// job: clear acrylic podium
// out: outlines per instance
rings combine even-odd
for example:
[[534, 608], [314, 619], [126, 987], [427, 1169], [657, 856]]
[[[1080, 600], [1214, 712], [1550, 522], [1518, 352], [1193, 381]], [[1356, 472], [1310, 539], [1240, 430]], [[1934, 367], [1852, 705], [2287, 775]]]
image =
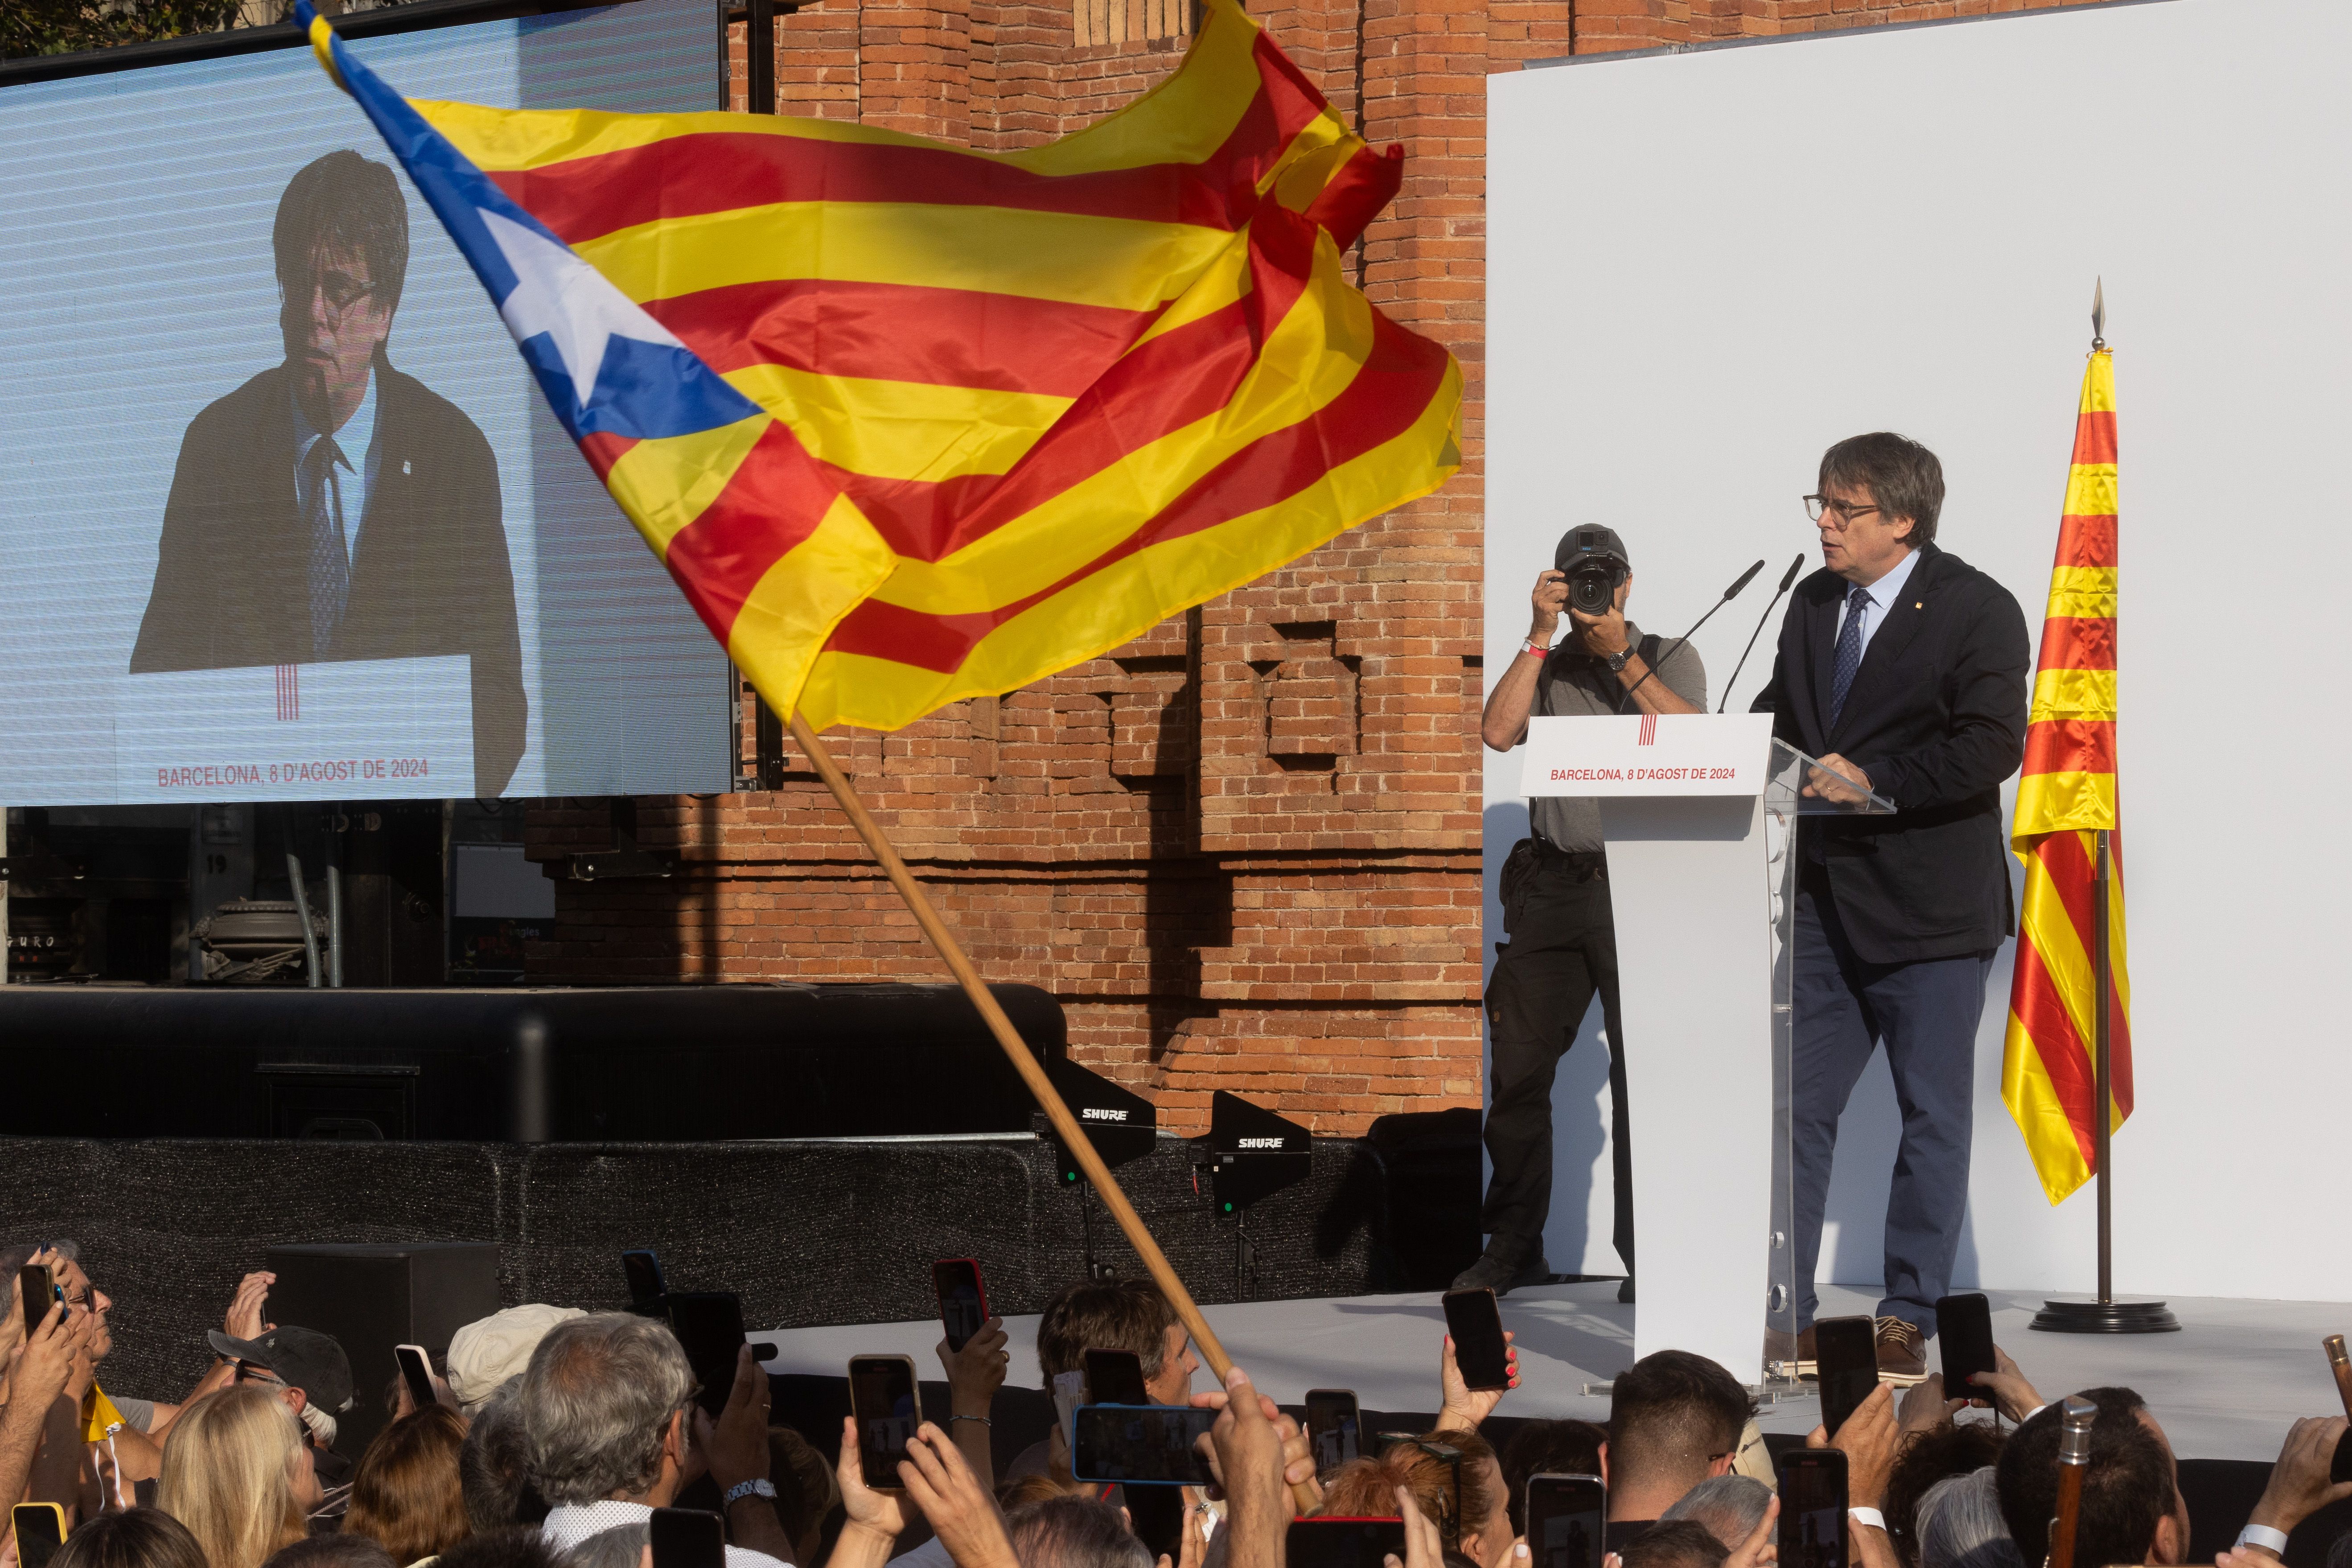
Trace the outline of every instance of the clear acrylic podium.
[[[1815, 1370], [1811, 1363], [1795, 1360], [1797, 1296], [1793, 1216], [1792, 1045], [1793, 926], [1799, 856], [1796, 850], [1797, 818], [1807, 816], [1892, 815], [1893, 804], [1775, 738], [1763, 797], [1768, 883], [1770, 889], [1772, 1104], [1771, 1212], [1766, 1300], [1766, 1327], [1786, 1337], [1786, 1359], [1766, 1355], [1763, 1387], [1789, 1393]], [[1809, 779], [1843, 786], [1843, 800], [1805, 792]]]
[[1824, 780], [1841, 798], [1803, 793], [1819, 766], [1772, 736], [1770, 714], [1536, 718], [1525, 746], [1523, 794], [1597, 796], [1609, 859], [1627, 1077], [1640, 1297], [1635, 1314], [1635, 1356], [1671, 1347], [1710, 1356], [1751, 1384], [1794, 1381], [1796, 1367], [1765, 1368], [1766, 1328], [1794, 1329], [1794, 1254], [1790, 1215], [1790, 958], [1797, 818], [1815, 815], [1886, 815], [1893, 807], [1840, 780]]

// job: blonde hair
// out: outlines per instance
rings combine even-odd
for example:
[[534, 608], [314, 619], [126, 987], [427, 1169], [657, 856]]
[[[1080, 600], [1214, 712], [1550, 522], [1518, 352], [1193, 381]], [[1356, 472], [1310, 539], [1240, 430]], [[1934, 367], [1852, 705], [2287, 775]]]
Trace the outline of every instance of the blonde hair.
[[215, 1391], [185, 1407], [165, 1442], [157, 1504], [185, 1525], [202, 1547], [210, 1568], [256, 1568], [279, 1549], [308, 1537], [307, 1519], [295, 1496], [293, 1472], [303, 1457], [304, 1436], [299, 1423], [271, 1389], [251, 1383]]

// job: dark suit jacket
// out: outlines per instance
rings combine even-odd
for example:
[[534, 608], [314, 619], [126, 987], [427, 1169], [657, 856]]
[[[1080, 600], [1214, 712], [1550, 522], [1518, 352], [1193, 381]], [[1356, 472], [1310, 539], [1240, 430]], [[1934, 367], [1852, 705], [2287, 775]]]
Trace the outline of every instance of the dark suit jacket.
[[2022, 612], [2000, 584], [1931, 543], [1923, 547], [1900, 599], [1873, 634], [1835, 727], [1826, 721], [1839, 609], [1850, 584], [1824, 569], [1799, 584], [1783, 624], [1772, 679], [1753, 707], [1775, 712], [1775, 734], [1811, 756], [1834, 752], [1852, 760], [1898, 809], [1893, 816], [1804, 818], [1799, 846], [1809, 860], [1818, 848], [1841, 919], [1857, 953], [1867, 963], [1892, 963], [1992, 951], [2015, 929], [1999, 789], [2021, 763], [2028, 712], [2031, 655]]
[[496, 458], [483, 435], [464, 412], [377, 357], [380, 456], [352, 563], [345, 617], [332, 649], [313, 648], [309, 610], [309, 536], [297, 500], [289, 374], [283, 364], [263, 372], [202, 411], [185, 431], [166, 508], [155, 580], [130, 665], [131, 673], [463, 654], [471, 658], [476, 796], [502, 794], [523, 752], [528, 703], [521, 683], [519, 637]]

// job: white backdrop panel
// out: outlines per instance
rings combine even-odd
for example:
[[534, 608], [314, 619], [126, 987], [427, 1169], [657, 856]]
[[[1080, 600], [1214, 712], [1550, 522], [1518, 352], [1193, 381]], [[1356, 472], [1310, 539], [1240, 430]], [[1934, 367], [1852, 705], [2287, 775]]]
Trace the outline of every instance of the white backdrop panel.
[[[2344, 195], [2352, 126], [2340, 63], [2352, 56], [2352, 7], [2335, 0], [2161, 0], [1633, 58], [1599, 58], [1489, 79], [1488, 677], [1526, 626], [1526, 590], [1567, 526], [1602, 521], [1624, 534], [1636, 571], [1632, 613], [1650, 631], [1678, 633], [1758, 554], [1772, 568], [1697, 638], [1717, 696], [1778, 573], [1813, 536], [1797, 504], [1826, 445], [1864, 429], [1899, 429], [1938, 451], [1950, 485], [1938, 542], [2007, 584], [2039, 628], [2069, 453], [2094, 277], [2105, 275], [2121, 411], [2122, 738], [2138, 1111], [2117, 1141], [2116, 1279], [2125, 1291], [2352, 1299], [2352, 1256], [2315, 1237], [2308, 1198], [2340, 1185], [2340, 1108], [2352, 1094], [2336, 968], [2351, 854], [2336, 787], [2351, 752], [2334, 700], [2352, 629], [2336, 601], [2352, 548], [2339, 524], [2341, 424], [2352, 404], [2352, 219]], [[1959, 1279], [2000, 1288], [2090, 1286], [2090, 1194], [2050, 1209], [1997, 1092], [2010, 962], [1997, 964], [1979, 1046], [1974, 1175]], [[1895, 1115], [1883, 1068], [1874, 1068], [1846, 1114], [1823, 1276], [1874, 1279]], [[1556, 1268], [1607, 1263], [1606, 1199], [1562, 1164], [1552, 1237]], [[1487, 753], [1488, 868], [1525, 828], [1516, 760]], [[1590, 1061], [1562, 1072], [1562, 1117], [1593, 1130]], [[1769, 668], [1770, 628], [1732, 698], [1746, 704]], [[1589, 1148], [1597, 1189], [1608, 1174], [1597, 1136]]]

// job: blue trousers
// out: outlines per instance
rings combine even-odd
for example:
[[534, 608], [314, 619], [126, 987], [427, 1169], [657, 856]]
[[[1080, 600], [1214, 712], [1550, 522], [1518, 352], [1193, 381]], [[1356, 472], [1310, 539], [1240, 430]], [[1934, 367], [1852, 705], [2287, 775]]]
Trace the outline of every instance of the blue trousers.
[[1801, 866], [1793, 930], [1791, 1099], [1793, 1205], [1798, 1327], [1811, 1326], [1818, 1310], [1815, 1277], [1839, 1119], [1875, 1047], [1884, 1043], [1900, 1109], [1903, 1132], [1893, 1173], [1885, 1231], [1884, 1296], [1877, 1313], [1910, 1321], [1928, 1338], [1937, 1332], [1936, 1301], [1947, 1293], [1968, 1197], [1974, 1085], [1974, 1044], [1993, 954], [1982, 953], [1890, 964], [1868, 963], [1854, 955], [1819, 868]]

